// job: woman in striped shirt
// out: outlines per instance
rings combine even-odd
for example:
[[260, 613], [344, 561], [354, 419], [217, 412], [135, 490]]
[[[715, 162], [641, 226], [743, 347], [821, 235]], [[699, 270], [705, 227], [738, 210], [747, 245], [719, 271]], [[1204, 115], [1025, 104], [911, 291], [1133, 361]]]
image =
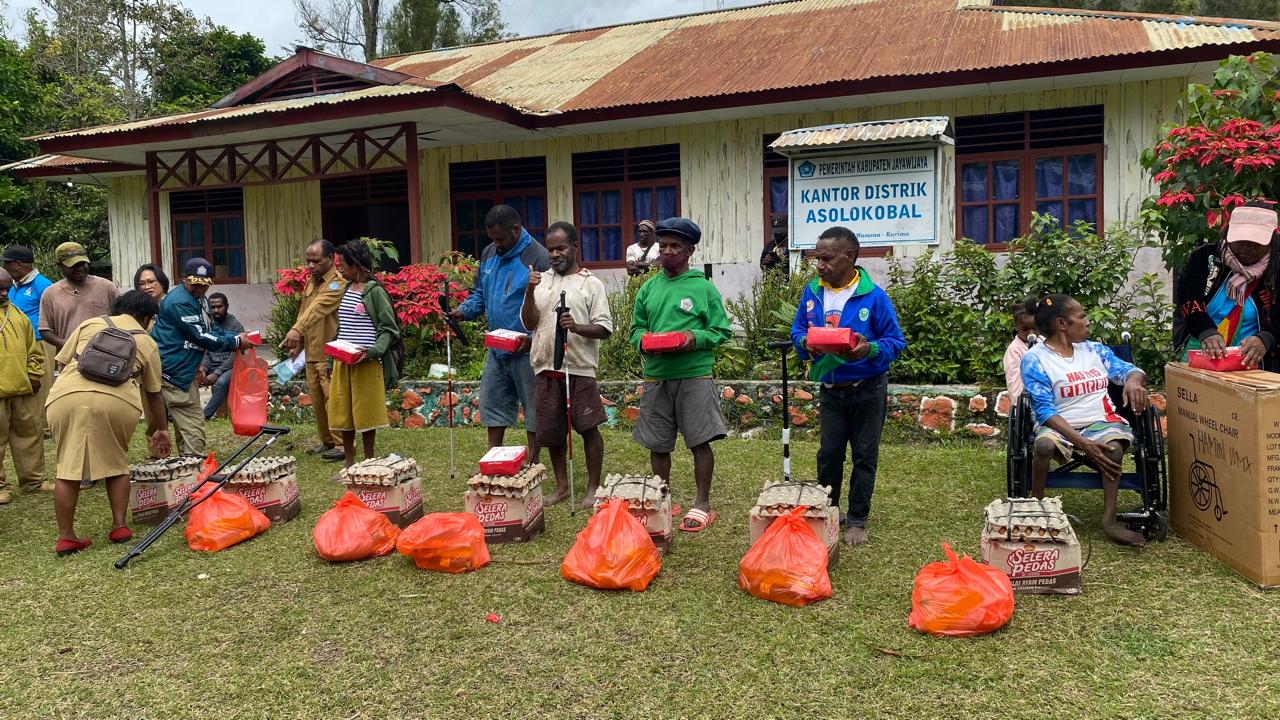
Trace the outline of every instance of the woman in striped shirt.
[[355, 240], [337, 248], [338, 271], [349, 282], [338, 310], [338, 340], [344, 340], [364, 349], [351, 363], [334, 362], [328, 406], [330, 428], [342, 436], [345, 466], [353, 466], [355, 458], [355, 435], [360, 432], [365, 459], [374, 456], [375, 429], [389, 426], [385, 390], [398, 382], [398, 373], [388, 354], [400, 335], [391, 299], [386, 290], [372, 277], [372, 253], [364, 242]]

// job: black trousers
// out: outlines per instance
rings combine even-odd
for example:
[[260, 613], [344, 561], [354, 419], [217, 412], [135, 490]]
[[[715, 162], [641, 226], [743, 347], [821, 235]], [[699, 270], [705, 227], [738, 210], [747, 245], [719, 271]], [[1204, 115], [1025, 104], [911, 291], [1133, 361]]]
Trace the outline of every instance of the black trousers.
[[840, 388], [822, 388], [820, 407], [820, 446], [817, 458], [818, 483], [830, 488], [832, 501], [839, 506], [847, 448], [852, 449], [852, 469], [848, 494], [848, 522], [850, 526], [865, 527], [869, 514], [878, 463], [878, 454], [887, 408], [887, 373], [852, 386]]

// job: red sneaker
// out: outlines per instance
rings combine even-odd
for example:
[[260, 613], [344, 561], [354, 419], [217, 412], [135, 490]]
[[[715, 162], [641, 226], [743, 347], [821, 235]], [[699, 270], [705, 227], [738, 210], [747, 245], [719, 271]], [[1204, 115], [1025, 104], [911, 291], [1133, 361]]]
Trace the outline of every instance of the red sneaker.
[[55, 553], [59, 556], [66, 556], [76, 553], [89, 547], [92, 543], [91, 539], [85, 538], [80, 540], [75, 540], [59, 539], [55, 547]]
[[109, 534], [109, 540], [113, 543], [123, 543], [132, 539], [133, 534], [128, 527], [123, 526], [111, 530]]

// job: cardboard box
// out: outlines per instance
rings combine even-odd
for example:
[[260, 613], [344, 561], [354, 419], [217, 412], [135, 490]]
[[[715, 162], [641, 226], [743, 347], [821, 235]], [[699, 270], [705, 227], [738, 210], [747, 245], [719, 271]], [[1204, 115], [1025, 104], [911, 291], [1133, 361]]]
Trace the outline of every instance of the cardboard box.
[[524, 497], [494, 495], [472, 490], [467, 491], [464, 496], [466, 512], [476, 515], [484, 529], [486, 543], [504, 543], [528, 541], [545, 529], [541, 486], [540, 482], [529, 487]]
[[524, 465], [527, 457], [527, 448], [523, 446], [502, 446], [491, 448], [479, 461], [479, 473], [490, 475], [502, 475], [507, 476], [516, 475]]
[[264, 483], [227, 483], [222, 487], [227, 491], [245, 498], [256, 508], [263, 512], [273, 524], [286, 522], [298, 516], [301, 508], [300, 493], [296, 475], [289, 475], [283, 478]]
[[347, 484], [343, 486], [369, 507], [386, 515], [392, 523], [404, 528], [423, 517], [421, 479], [416, 477], [391, 485]]
[[1004, 571], [1008, 575], [1015, 593], [1076, 595], [1082, 593], [1082, 558], [1080, 545], [1073, 529], [1055, 541], [1011, 541], [983, 534], [981, 541], [981, 556], [983, 561]]
[[1172, 529], [1179, 535], [1218, 558], [1261, 587], [1280, 587], [1280, 375], [1261, 371], [1218, 373], [1193, 369], [1183, 364], [1170, 364], [1166, 367], [1169, 486]]
[[194, 474], [173, 480], [162, 482], [149, 482], [131, 481], [130, 486], [130, 510], [134, 524], [149, 525], [157, 525], [186, 499], [199, 482]]
[[[828, 506], [824, 515], [819, 517], [805, 516], [805, 522], [818, 538], [828, 548], [828, 555], [829, 567], [833, 567], [839, 556], [840, 540], [839, 508], [835, 506]], [[760, 515], [758, 506], [752, 508], [749, 514], [750, 544], [754, 543], [780, 515]]]
[[687, 337], [684, 332], [655, 332], [653, 333], [643, 333], [641, 340], [641, 351], [648, 353], [657, 353], [670, 352], [678, 349], [686, 343]]
[[1216, 359], [1212, 358], [1202, 350], [1188, 350], [1188, 363], [1191, 368], [1223, 372], [1245, 371], [1249, 369], [1244, 365], [1240, 347], [1235, 346], [1226, 348], [1226, 356]]
[[484, 339], [485, 348], [487, 348], [511, 352], [518, 350], [526, 335], [518, 332], [502, 329], [485, 332]]
[[806, 347], [813, 352], [828, 353], [848, 352], [856, 347], [862, 336], [848, 328], [838, 327], [820, 327], [816, 326], [808, 328], [805, 341]]
[[346, 341], [340, 340], [334, 340], [325, 344], [324, 349], [324, 354], [341, 362], [349, 364], [353, 362], [365, 349], [362, 347]]

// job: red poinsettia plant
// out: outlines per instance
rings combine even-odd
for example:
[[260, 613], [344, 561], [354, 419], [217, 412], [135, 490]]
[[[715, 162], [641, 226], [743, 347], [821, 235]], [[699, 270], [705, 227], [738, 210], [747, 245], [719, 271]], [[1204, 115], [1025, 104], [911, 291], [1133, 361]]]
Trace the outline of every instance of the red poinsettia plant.
[[1143, 203], [1142, 217], [1162, 240], [1166, 265], [1172, 268], [1179, 266], [1191, 250], [1203, 243], [1216, 241], [1232, 209], [1254, 200], [1275, 201], [1280, 187], [1275, 166], [1280, 162], [1280, 80], [1275, 59], [1264, 52], [1245, 57], [1233, 56], [1221, 62], [1210, 86], [1191, 84], [1180, 103], [1184, 122], [1164, 126], [1161, 141], [1143, 154], [1142, 163], [1150, 172], [1159, 192]]

